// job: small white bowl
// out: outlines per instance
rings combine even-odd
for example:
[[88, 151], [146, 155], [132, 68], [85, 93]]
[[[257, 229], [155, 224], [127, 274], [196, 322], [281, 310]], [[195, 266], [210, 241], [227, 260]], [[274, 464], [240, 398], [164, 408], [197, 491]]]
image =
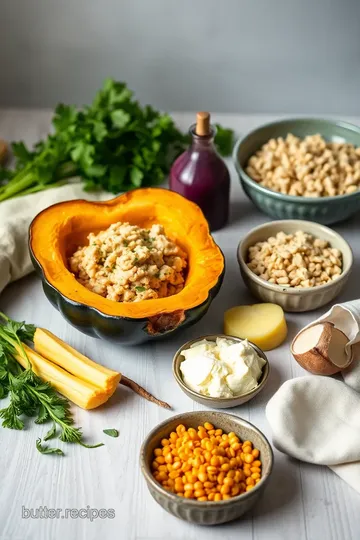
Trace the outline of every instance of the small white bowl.
[[194, 344], [203, 340], [214, 341], [218, 338], [223, 338], [231, 340], [235, 343], [239, 343], [245, 340], [240, 338], [228, 335], [220, 334], [213, 334], [202, 336], [189, 341], [180, 347], [173, 357], [173, 375], [178, 385], [187, 396], [197, 402], [208, 407], [221, 409], [226, 408], [230, 408], [239, 406], [253, 399], [265, 386], [269, 378], [270, 368], [269, 362], [264, 352], [256, 345], [250, 341], [249, 342], [259, 356], [266, 361], [262, 369], [262, 373], [257, 385], [254, 389], [236, 396], [228, 398], [224, 398], [207, 396], [193, 390], [187, 386], [183, 379], [180, 367], [185, 358], [182, 356], [182, 352], [188, 349]]
[[[263, 301], [278, 304], [287, 312], [302, 312], [314, 310], [332, 301], [343, 289], [351, 272], [353, 264], [353, 255], [350, 246], [338, 233], [327, 227], [314, 222], [298, 220], [281, 220], [269, 222], [253, 229], [242, 239], [238, 246], [237, 255], [240, 270], [245, 284], [256, 297]], [[341, 250], [343, 261], [342, 273], [339, 278], [324, 285], [308, 288], [292, 288], [270, 283], [253, 273], [246, 264], [249, 247], [282, 231], [289, 234], [300, 230], [310, 234], [315, 237], [328, 241], [332, 247]]]

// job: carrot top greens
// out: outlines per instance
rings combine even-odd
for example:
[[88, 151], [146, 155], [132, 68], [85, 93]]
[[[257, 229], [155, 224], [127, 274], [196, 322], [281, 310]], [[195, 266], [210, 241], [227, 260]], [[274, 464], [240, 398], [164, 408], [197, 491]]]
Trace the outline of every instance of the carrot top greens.
[[[24, 421], [25, 417], [36, 417], [35, 424], [41, 424], [52, 421], [52, 426], [45, 436], [44, 441], [57, 437], [64, 442], [77, 443], [88, 448], [95, 448], [103, 445], [103, 443], [91, 446], [84, 443], [81, 428], [75, 427], [68, 400], [60, 396], [49, 383], [42, 380], [37, 376], [31, 367], [31, 363], [22, 342], [32, 342], [36, 330], [35, 326], [12, 320], [0, 312], [0, 337], [0, 399], [9, 397], [9, 404], [4, 408], [0, 410], [0, 418], [2, 418], [2, 426], [9, 429], [23, 430], [25, 426]], [[64, 455], [62, 449], [49, 447], [41, 444], [41, 439], [37, 439], [36, 448], [42, 453]], [[27, 362], [27, 368], [23, 369], [16, 360], [16, 355], [21, 355]]]

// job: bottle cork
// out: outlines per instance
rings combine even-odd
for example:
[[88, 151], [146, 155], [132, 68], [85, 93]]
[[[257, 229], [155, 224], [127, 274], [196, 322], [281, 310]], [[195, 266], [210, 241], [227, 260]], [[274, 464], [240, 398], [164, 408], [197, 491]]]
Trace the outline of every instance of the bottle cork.
[[196, 118], [196, 127], [195, 131], [196, 135], [201, 136], [206, 136], [210, 134], [211, 133], [210, 120], [210, 113], [208, 112], [198, 112]]

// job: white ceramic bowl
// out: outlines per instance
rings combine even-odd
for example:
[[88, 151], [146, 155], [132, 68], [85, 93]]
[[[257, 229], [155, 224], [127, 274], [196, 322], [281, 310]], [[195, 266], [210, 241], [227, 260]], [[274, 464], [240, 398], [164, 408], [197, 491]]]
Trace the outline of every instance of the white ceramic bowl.
[[[350, 246], [338, 233], [327, 227], [314, 222], [298, 220], [280, 220], [267, 223], [253, 229], [241, 240], [238, 247], [237, 256], [240, 269], [244, 282], [253, 294], [262, 301], [278, 304], [287, 312], [302, 312], [314, 310], [332, 301], [343, 289], [351, 272], [353, 264], [353, 255]], [[280, 285], [270, 283], [253, 273], [247, 266], [248, 249], [259, 241], [263, 241], [281, 231], [288, 233], [295, 233], [298, 229], [330, 242], [331, 246], [340, 250], [343, 258], [343, 270], [341, 276], [336, 280], [321, 286], [300, 289], [284, 287]]]

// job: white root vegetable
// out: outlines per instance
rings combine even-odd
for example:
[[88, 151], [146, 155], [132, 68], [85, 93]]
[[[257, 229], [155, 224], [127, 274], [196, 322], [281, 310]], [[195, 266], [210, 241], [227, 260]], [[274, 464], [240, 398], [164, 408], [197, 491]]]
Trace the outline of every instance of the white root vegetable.
[[291, 351], [294, 357], [303, 368], [312, 373], [322, 375], [332, 375], [341, 371], [350, 365], [352, 361], [352, 351], [346, 352], [345, 347], [349, 340], [345, 334], [329, 322], [323, 322], [312, 326], [301, 331], [294, 339], [291, 346]]

